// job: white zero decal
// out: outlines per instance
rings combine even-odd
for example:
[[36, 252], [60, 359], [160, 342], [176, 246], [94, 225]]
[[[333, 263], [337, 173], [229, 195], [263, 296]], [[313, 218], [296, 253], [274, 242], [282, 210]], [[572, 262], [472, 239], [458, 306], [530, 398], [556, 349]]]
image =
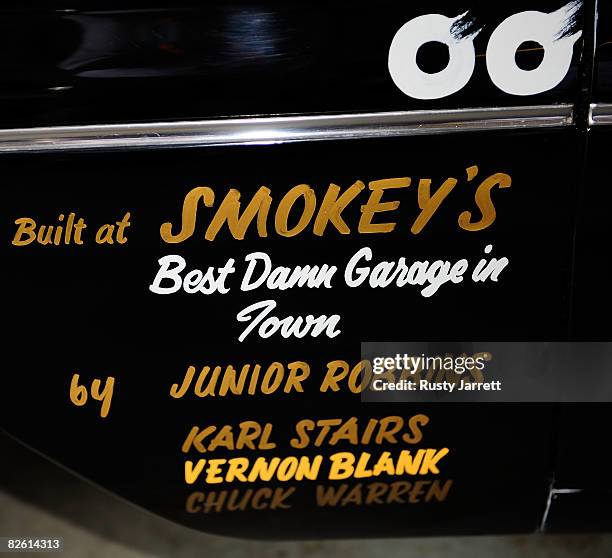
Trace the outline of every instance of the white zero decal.
[[[575, 0], [560, 9], [549, 14], [537, 11], [527, 11], [515, 14], [503, 20], [492, 33], [487, 46], [486, 57], [487, 70], [493, 83], [501, 90], [512, 95], [531, 95], [550, 90], [560, 83], [570, 69], [574, 43], [583, 35], [581, 31], [566, 37], [561, 36], [567, 23], [580, 4]], [[457, 39], [452, 32], [452, 25], [466, 14], [451, 18], [438, 14], [427, 14], [410, 20], [397, 31], [390, 46], [388, 60], [389, 72], [395, 84], [404, 94], [417, 99], [438, 99], [459, 91], [468, 83], [474, 71], [475, 59], [473, 39], [481, 30], [465, 38]], [[420, 47], [429, 42], [439, 42], [445, 44], [449, 51], [449, 62], [445, 68], [435, 73], [428, 73], [419, 68], [416, 57]], [[528, 41], [538, 42], [543, 48], [544, 56], [539, 66], [531, 70], [522, 70], [516, 63], [515, 55], [521, 44]]]
[[[494, 84], [500, 89], [510, 94], [523, 96], [535, 94], [550, 90], [560, 83], [567, 73], [571, 64], [574, 43], [581, 35], [581, 31], [563, 39], [558, 37], [569, 15], [566, 7], [550, 14], [535, 11], [527, 11], [516, 14], [503, 21], [493, 32], [488, 43], [486, 57], [487, 70]], [[515, 54], [519, 46], [526, 41], [538, 42], [544, 48], [544, 58], [538, 67], [532, 70], [524, 70], [518, 67], [515, 60]]]
[[[388, 66], [393, 80], [402, 92], [409, 96], [420, 99], [438, 99], [456, 92], [467, 84], [475, 68], [475, 53], [471, 38], [457, 40], [452, 36], [451, 27], [462, 15], [454, 19], [437, 14], [429, 14], [412, 19], [401, 27], [394, 37], [389, 50]], [[430, 74], [423, 71], [418, 67], [416, 58], [418, 50], [422, 45], [434, 41], [447, 45], [449, 52], [449, 61], [447, 66], [439, 72]]]

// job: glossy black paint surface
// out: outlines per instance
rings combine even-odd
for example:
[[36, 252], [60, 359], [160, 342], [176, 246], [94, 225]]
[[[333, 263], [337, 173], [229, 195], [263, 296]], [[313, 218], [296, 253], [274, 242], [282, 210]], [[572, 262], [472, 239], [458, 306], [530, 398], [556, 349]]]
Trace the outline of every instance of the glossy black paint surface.
[[596, 40], [595, 63], [595, 76], [593, 94], [593, 102], [612, 102], [612, 5], [608, 1], [603, 1], [598, 3], [598, 20]]
[[[191, 363], [305, 358], [320, 365], [330, 358], [359, 358], [359, 340], [412, 338], [449, 340], [482, 338], [527, 341], [578, 339], [610, 340], [609, 258], [602, 256], [604, 273], [592, 274], [592, 253], [606, 254], [609, 235], [607, 159], [610, 131], [586, 131], [583, 117], [590, 99], [589, 55], [577, 46], [572, 67], [560, 86], [542, 95], [519, 97], [502, 93], [488, 80], [483, 57], [490, 29], [509, 14], [535, 6], [531, 1], [484, 9], [484, 31], [476, 38], [477, 64], [473, 78], [461, 92], [437, 101], [416, 101], [401, 94], [389, 77], [386, 59], [390, 41], [401, 23], [424, 12], [457, 15], [471, 6], [443, 1], [422, 5], [383, 2], [364, 8], [342, 3], [220, 2], [174, 6], [73, 4], [70, 9], [40, 4], [31, 10], [3, 5], [0, 127], [77, 123], [174, 119], [253, 114], [399, 110], [573, 102], [579, 118], [568, 130], [509, 132], [253, 147], [180, 150], [164, 152], [3, 157], [3, 281], [10, 324], [5, 355], [7, 369], [0, 409], [3, 428], [70, 469], [165, 517], [201, 529], [240, 536], [300, 538], [535, 531], [541, 525], [551, 478], [559, 488], [583, 488], [597, 496], [582, 507], [553, 501], [546, 529], [572, 530], [592, 527], [588, 508], [607, 529], [606, 494], [574, 451], [576, 445], [598, 444], [600, 430], [610, 421], [610, 406], [599, 407], [577, 425], [552, 405], [448, 406], [413, 407], [368, 404], [346, 394], [180, 402], [169, 400], [167, 390]], [[513, 264], [504, 284], [444, 291], [426, 302], [413, 292], [344, 290], [307, 297], [282, 292], [278, 302], [295, 311], [341, 311], [347, 333], [340, 340], [235, 342], [235, 313], [254, 299], [247, 296], [195, 300], [184, 295], [162, 300], [146, 291], [158, 257], [171, 251], [157, 239], [160, 223], [178, 215], [181, 197], [196, 184], [239, 188], [247, 195], [263, 183], [281, 192], [302, 181], [315, 187], [397, 176], [431, 176], [436, 184], [476, 163], [486, 173], [502, 171], [512, 174], [513, 188], [499, 193], [498, 221], [484, 234], [456, 230], [456, 215], [474, 192], [464, 188], [419, 237], [410, 237], [406, 225], [417, 210], [414, 189], [402, 193], [402, 223], [392, 235], [283, 239], [248, 238], [242, 244], [225, 237], [212, 245], [197, 237], [180, 249], [194, 266], [259, 249], [269, 249], [277, 263], [343, 260], [361, 246], [371, 245], [377, 256], [442, 257], [477, 253], [488, 241]], [[453, 447], [448, 472], [455, 482], [450, 499], [436, 508], [399, 506], [316, 509], [306, 490], [290, 512], [186, 515], [180, 444], [184, 432], [194, 423], [232, 423], [246, 418], [277, 423], [280, 436], [300, 417], [358, 416], [362, 418], [423, 411], [432, 413], [428, 443]], [[74, 209], [95, 223], [111, 220], [130, 209], [135, 217], [130, 245], [109, 251], [101, 248], [16, 250], [9, 246], [15, 219], [27, 213], [46, 221]], [[115, 372], [119, 381], [111, 416], [102, 422], [93, 409], [71, 407], [65, 394], [74, 369], [100, 376]], [[609, 7], [601, 2], [594, 101], [609, 100]], [[422, 61], [435, 67], [445, 54], [432, 51]], [[535, 66], [540, 52], [528, 50], [522, 63]], [[559, 2], [537, 2], [539, 10], [557, 9]]]
[[[330, 359], [360, 360], [360, 340], [428, 339], [566, 340], [575, 175], [554, 163], [559, 156], [568, 160], [580, 144], [576, 132], [567, 132], [473, 134], [444, 138], [430, 137], [140, 153], [4, 158], [5, 172], [18, 187], [5, 189], [6, 247], [15, 221], [25, 210], [47, 221], [60, 209], [76, 208], [94, 224], [129, 209], [133, 217], [131, 237], [126, 246], [36, 247], [6, 250], [3, 283], [11, 288], [13, 325], [6, 357], [21, 371], [7, 378], [2, 404], [3, 424], [9, 432], [98, 483], [139, 504], [176, 521], [208, 531], [260, 538], [302, 538], [419, 535], [533, 531], [538, 527], [549, 481], [554, 414], [550, 405], [448, 405], [366, 404], [347, 392], [319, 394], [315, 386]], [[206, 486], [184, 486], [181, 441], [192, 424], [236, 424], [245, 419], [274, 423], [279, 454], [296, 454], [287, 444], [293, 423], [302, 418], [406, 416], [419, 412], [430, 413], [426, 447], [451, 447], [451, 454], [440, 476], [453, 478], [453, 490], [447, 502], [436, 504], [317, 508], [313, 502], [314, 481], [298, 483], [292, 510], [191, 514], [184, 511], [185, 496]], [[319, 239], [309, 233], [297, 238], [259, 238], [251, 232], [240, 242], [225, 234], [212, 243], [203, 239], [205, 216], [192, 239], [172, 248], [159, 242], [159, 223], [178, 216], [182, 198], [191, 185], [207, 183], [222, 192], [231, 184], [248, 199], [263, 180], [273, 190], [275, 199], [295, 183], [309, 183], [321, 194], [331, 179], [342, 185], [386, 177], [431, 175], [436, 184], [449, 176], [458, 176], [463, 184], [419, 236], [408, 230], [417, 209], [415, 189], [399, 192], [398, 228], [391, 234], [342, 236], [331, 230]], [[311, 293], [258, 291], [206, 297], [180, 294], [162, 298], [147, 291], [161, 255], [183, 253], [191, 266], [220, 265], [231, 255], [238, 263], [250, 250], [266, 250], [277, 264], [344, 262], [361, 246], [371, 246], [377, 258], [405, 256], [409, 259], [476, 257], [488, 242], [513, 262], [502, 284], [458, 284], [426, 300], [413, 290], [336, 287]], [[182, 378], [187, 364], [290, 361], [296, 358], [309, 362], [315, 378], [304, 394], [172, 400], [168, 395], [170, 384]], [[237, 311], [267, 295], [277, 299], [280, 313], [341, 313], [343, 334], [335, 339], [260, 339], [254, 336], [238, 344]], [[461, 178], [471, 164], [478, 164], [483, 177], [497, 171], [511, 174], [513, 187], [494, 193], [499, 217], [492, 228], [477, 233], [458, 230], [456, 217], [473, 199], [474, 187]], [[66, 402], [66, 391], [72, 370], [97, 376], [115, 372], [118, 381], [111, 415], [102, 421], [94, 408], [78, 408]], [[351, 449], [348, 444], [316, 449], [324, 453]], [[344, 215], [352, 224], [360, 213], [358, 204]], [[97, 168], [83, 188], [82, 174]], [[373, 452], [394, 447], [365, 446]], [[29, 392], [26, 407], [18, 395]], [[38, 388], [29, 390], [34, 377]], [[297, 454], [312, 454], [314, 447]]]
[[[486, 71], [485, 52], [489, 37], [499, 22], [511, 15], [532, 8], [551, 13], [568, 2], [547, 0], [500, 3], [438, 0], [425, 3], [398, 2], [385, 0], [371, 4], [306, 1], [287, 2], [246, 0], [240, 3], [218, 2], [111, 7], [85, 3], [54, 7], [46, 4], [24, 10], [17, 5], [0, 7], [0, 128], [81, 123], [201, 118], [240, 115], [403, 110], [574, 102], [580, 92], [576, 75], [581, 41], [576, 44], [573, 65], [561, 83], [551, 91], [525, 97], [503, 93], [491, 81]], [[414, 17], [435, 12], [453, 18], [471, 9], [477, 15], [474, 26], [483, 29], [474, 39], [477, 61], [473, 77], [462, 90], [446, 98], [426, 101], [409, 98], [394, 85], [387, 67], [388, 49], [397, 30]], [[518, 57], [526, 67], [536, 66], [542, 51], [527, 44]], [[432, 69], [442, 64], [434, 51], [423, 57], [432, 59]]]

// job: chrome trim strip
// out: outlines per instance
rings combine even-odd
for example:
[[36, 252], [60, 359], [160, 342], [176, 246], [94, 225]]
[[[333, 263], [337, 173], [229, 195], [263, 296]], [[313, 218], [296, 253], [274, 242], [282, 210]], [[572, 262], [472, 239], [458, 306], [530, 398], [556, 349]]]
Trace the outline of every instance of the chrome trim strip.
[[589, 125], [592, 126], [604, 125], [608, 125], [612, 124], [612, 103], [592, 103], [589, 108]]
[[454, 132], [567, 126], [572, 124], [572, 104], [448, 110], [291, 116], [249, 117], [192, 121], [45, 127], [0, 130], [0, 153], [37, 152], [48, 152], [74, 150], [93, 150], [231, 145], [262, 145], [301, 141], [331, 140], [441, 134]]

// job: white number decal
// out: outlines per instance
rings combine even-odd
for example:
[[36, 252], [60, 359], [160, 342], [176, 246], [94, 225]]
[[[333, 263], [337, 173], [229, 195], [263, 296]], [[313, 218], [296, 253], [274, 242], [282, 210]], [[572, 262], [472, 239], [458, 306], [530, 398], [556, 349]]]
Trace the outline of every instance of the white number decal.
[[[454, 93], [464, 87], [471, 77], [475, 66], [475, 53], [471, 37], [459, 40], [455, 39], [451, 32], [451, 27], [462, 15], [454, 19], [438, 14], [428, 14], [413, 19], [402, 26], [393, 39], [389, 52], [388, 65], [393, 81], [406, 95], [420, 99], [438, 99]], [[436, 73], [426, 73], [418, 67], [416, 58], [418, 49], [424, 44], [433, 41], [443, 43], [449, 48], [449, 61], [447, 67]]]
[[[550, 90], [560, 83], [567, 73], [571, 63], [574, 44], [581, 35], [581, 31], [563, 39], [558, 37], [569, 15], [566, 7], [549, 14], [536, 11], [527, 11], [516, 14], [503, 21], [492, 33], [487, 47], [486, 58], [487, 69], [493, 83], [504, 92], [515, 95], [531, 95]], [[515, 55], [519, 46], [526, 41], [538, 42], [544, 48], [544, 58], [538, 67], [532, 70], [524, 70], [518, 67], [515, 60]]]
[[[560, 83], [570, 68], [574, 45], [581, 35], [581, 31], [566, 37], [560, 37], [564, 27], [579, 4], [574, 0], [551, 14], [535, 11], [527, 11], [515, 14], [502, 21], [492, 33], [487, 46], [486, 59], [487, 70], [493, 83], [504, 92], [514, 95], [531, 95], [550, 90]], [[451, 31], [453, 23], [465, 15], [449, 18], [439, 14], [428, 14], [412, 19], [401, 27], [394, 36], [389, 50], [388, 65], [391, 76], [395, 84], [404, 94], [417, 99], [438, 99], [459, 91], [468, 83], [474, 71], [475, 61], [473, 38], [477, 33], [462, 39], [456, 39]], [[445, 68], [435, 73], [427, 73], [419, 68], [416, 59], [419, 48], [430, 41], [444, 43], [449, 49], [449, 62]], [[536, 69], [524, 70], [516, 65], [515, 54], [520, 45], [527, 41], [534, 41], [543, 46], [544, 59]]]

